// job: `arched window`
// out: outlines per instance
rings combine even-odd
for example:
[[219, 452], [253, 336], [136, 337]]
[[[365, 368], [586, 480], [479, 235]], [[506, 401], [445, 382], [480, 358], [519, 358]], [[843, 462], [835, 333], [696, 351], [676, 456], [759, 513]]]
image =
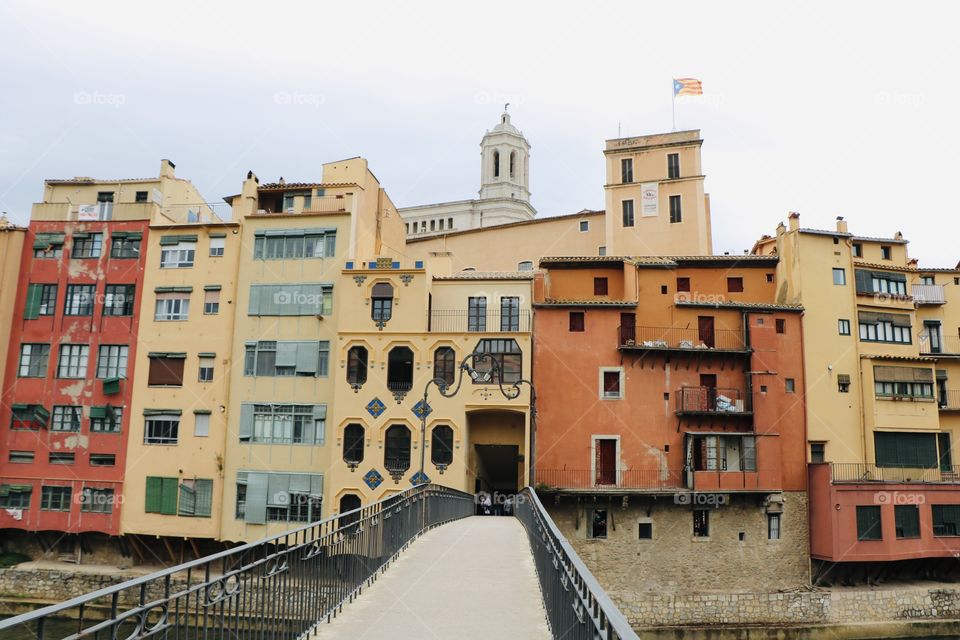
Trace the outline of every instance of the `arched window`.
[[386, 322], [390, 320], [392, 316], [393, 292], [393, 286], [388, 283], [382, 282], [374, 284], [371, 294], [371, 307], [372, 319], [377, 322]]
[[517, 270], [522, 272], [527, 271], [533, 271], [533, 261], [522, 261], [518, 263]]
[[434, 368], [433, 375], [434, 379], [442, 379], [449, 385], [453, 385], [455, 380], [456, 362], [455, 363], [456, 356], [453, 348], [444, 346], [436, 349], [434, 356]]
[[[360, 497], [354, 494], [345, 494], [340, 498], [339, 507], [339, 513], [342, 514], [359, 509], [362, 505]], [[356, 512], [339, 518], [338, 525], [341, 528], [347, 527], [359, 521], [361, 516], [361, 512]], [[353, 533], [354, 526], [351, 530], [345, 533]]]
[[494, 150], [493, 155], [493, 177], [499, 177], [500, 173], [500, 155], [498, 150]]
[[[516, 340], [510, 339], [484, 339], [479, 342], [474, 352], [475, 354], [489, 353], [498, 364], [498, 369], [502, 376], [502, 382], [507, 383], [516, 383], [522, 378], [522, 353]], [[474, 365], [474, 369], [478, 375], [474, 379], [474, 384], [488, 384], [497, 382], [497, 375], [489, 358], [477, 358]]]
[[364, 458], [364, 446], [365, 432], [364, 427], [360, 424], [353, 423], [347, 425], [344, 431], [343, 442], [343, 460], [349, 464], [358, 464], [362, 462]]
[[367, 379], [367, 370], [368, 354], [366, 348], [359, 346], [349, 348], [347, 362], [347, 381], [351, 384], [361, 385], [365, 383]]
[[403, 346], [392, 348], [388, 355], [387, 374], [387, 383], [388, 389], [392, 392], [405, 392], [411, 390], [413, 379], [413, 354], [410, 348]]
[[387, 429], [385, 437], [384, 465], [387, 470], [391, 472], [404, 472], [410, 468], [411, 435], [409, 429], [403, 425], [393, 425]]
[[509, 157], [509, 175], [512, 179], [515, 175], [516, 152], [512, 150]]
[[434, 428], [432, 432], [431, 445], [431, 460], [433, 464], [448, 466], [453, 462], [453, 431], [451, 427], [445, 425], [441, 425]]

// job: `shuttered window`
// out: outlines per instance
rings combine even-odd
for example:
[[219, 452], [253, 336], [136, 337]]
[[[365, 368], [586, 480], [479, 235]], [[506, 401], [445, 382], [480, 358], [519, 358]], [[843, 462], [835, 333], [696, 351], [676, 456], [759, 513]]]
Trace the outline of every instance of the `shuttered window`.
[[960, 535], [960, 505], [931, 505], [933, 524], [933, 531], [935, 536], [956, 536]]
[[297, 522], [306, 522], [319, 520], [321, 516], [321, 506], [323, 491], [323, 474], [293, 473], [246, 472], [242, 471], [237, 473], [237, 492], [236, 517], [252, 524], [264, 524], [268, 521]]
[[896, 537], [899, 539], [920, 537], [919, 508], [917, 505], [894, 505]]
[[906, 296], [906, 275], [902, 273], [895, 273], [855, 269], [856, 291], [859, 294], [890, 294], [894, 296]]
[[328, 315], [332, 314], [333, 300], [333, 284], [317, 283], [305, 284], [251, 284], [248, 315], [255, 316], [287, 316]]
[[290, 444], [323, 445], [325, 441], [325, 426], [327, 415], [327, 404], [287, 404], [243, 403], [241, 409], [239, 438], [241, 442], [247, 442], [271, 444]]
[[57, 291], [57, 284], [43, 284], [35, 283], [28, 286], [26, 301], [24, 312], [24, 319], [35, 319], [41, 316], [55, 315]]
[[329, 360], [329, 341], [260, 341], [247, 343], [245, 349], [244, 375], [251, 376], [281, 377], [286, 376], [305, 376], [324, 377], [328, 376]]
[[153, 386], [182, 386], [183, 382], [184, 365], [186, 354], [171, 354], [151, 353], [149, 356], [150, 363], [148, 377], [148, 385]]
[[875, 432], [876, 465], [880, 467], [934, 468], [938, 465], [936, 433], [929, 433]]
[[336, 246], [336, 228], [311, 228], [307, 229], [264, 230], [255, 232], [254, 249], [254, 259], [261, 260], [296, 259], [305, 259], [331, 257], [335, 256]]
[[178, 481], [177, 477], [151, 477], [146, 477], [145, 512], [150, 513], [158, 513], [168, 515], [173, 515], [177, 514]]
[[195, 479], [191, 480], [184, 480], [180, 485], [178, 514], [182, 516], [199, 517], [210, 517], [212, 507], [213, 481], [209, 479]]
[[877, 540], [882, 540], [881, 513], [881, 506], [857, 506], [856, 510], [857, 530], [858, 540], [864, 541]]

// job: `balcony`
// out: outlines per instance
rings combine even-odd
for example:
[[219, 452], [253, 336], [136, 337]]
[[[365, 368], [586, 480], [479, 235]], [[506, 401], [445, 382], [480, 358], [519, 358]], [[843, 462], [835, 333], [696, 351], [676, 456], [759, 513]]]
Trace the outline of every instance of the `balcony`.
[[944, 336], [939, 332], [924, 330], [919, 334], [919, 350], [921, 355], [931, 355], [955, 357], [960, 357], [960, 337], [954, 336]]
[[530, 332], [531, 316], [529, 309], [503, 308], [472, 311], [464, 309], [448, 310], [442, 310], [434, 309], [429, 312], [429, 331], [447, 333], [465, 333]]
[[84, 205], [79, 205], [67, 203], [37, 203], [32, 206], [31, 219], [37, 221], [77, 221], [81, 222], [94, 221], [153, 220], [158, 217], [161, 208], [156, 204], [151, 202], [141, 203], [99, 203]]
[[960, 390], [946, 390], [945, 392], [941, 392], [938, 398], [938, 406], [940, 411], [960, 411]]
[[833, 483], [853, 483], [857, 484], [874, 483], [903, 484], [960, 484], [960, 467], [943, 465], [933, 468], [899, 467], [879, 467], [875, 464], [865, 463], [831, 463], [831, 475]]
[[270, 197], [261, 195], [257, 215], [283, 214], [302, 214], [307, 215], [321, 213], [344, 213], [349, 211], [351, 200], [341, 195], [333, 196], [314, 196], [305, 201], [301, 198], [296, 199], [291, 207], [288, 201], [286, 207], [282, 196]]
[[730, 415], [739, 416], [748, 416], [752, 414], [750, 399], [739, 389], [697, 386], [693, 387], [681, 387], [676, 392], [676, 415], [704, 416]]
[[552, 490], [557, 489], [578, 491], [621, 491], [626, 490], [640, 492], [673, 492], [684, 488], [683, 472], [679, 470], [654, 469], [644, 470], [620, 470], [607, 473], [597, 470], [545, 469], [537, 468], [535, 474], [538, 490]]
[[915, 303], [919, 305], [941, 305], [946, 303], [944, 285], [920, 284], [914, 284], [911, 289], [911, 294]]
[[749, 353], [750, 349], [747, 345], [742, 331], [725, 329], [708, 331], [703, 331], [697, 328], [653, 327], [621, 325], [618, 329], [618, 348], [622, 350], [637, 351], [707, 352]]

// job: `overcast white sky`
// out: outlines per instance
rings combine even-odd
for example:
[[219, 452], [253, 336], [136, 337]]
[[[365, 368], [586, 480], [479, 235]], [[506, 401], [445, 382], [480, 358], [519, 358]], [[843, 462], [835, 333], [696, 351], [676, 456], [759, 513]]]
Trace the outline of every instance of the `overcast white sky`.
[[700, 128], [704, 139], [703, 165], [712, 198], [715, 252], [744, 250], [793, 210], [801, 211], [803, 225], [833, 229], [835, 215], [845, 215], [857, 235], [890, 235], [899, 230], [911, 241], [910, 252], [926, 266], [953, 266], [959, 260], [956, 185], [960, 155], [957, 17], [947, 3], [702, 3], [578, 2], [567, 9], [559, 2], [424, 3], [399, 0], [381, 3], [91, 2], [0, 2], [0, 208], [21, 224], [27, 222], [31, 203], [41, 199], [43, 178], [85, 175], [106, 178], [156, 176], [160, 157], [169, 157], [211, 202], [238, 191], [246, 170], [253, 169], [263, 181], [318, 179], [322, 162], [363, 154], [398, 206], [474, 197], [479, 186], [479, 140], [509, 100], [513, 121], [531, 141], [531, 191], [541, 217], [603, 207], [603, 140], [616, 136], [652, 133], [670, 130], [670, 78], [692, 76], [703, 80], [705, 96], [677, 104], [678, 128]]

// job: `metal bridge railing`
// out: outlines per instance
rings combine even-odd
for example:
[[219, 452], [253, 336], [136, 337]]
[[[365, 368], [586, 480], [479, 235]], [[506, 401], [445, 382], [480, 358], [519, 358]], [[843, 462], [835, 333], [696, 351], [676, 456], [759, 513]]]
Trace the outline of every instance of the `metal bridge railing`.
[[639, 640], [638, 636], [555, 525], [532, 488], [527, 487], [518, 497], [515, 513], [522, 523], [528, 535], [540, 583], [546, 611], [553, 637], [568, 640]]
[[474, 496], [437, 485], [420, 485], [375, 503], [280, 534], [100, 590], [0, 622], [0, 639], [16, 627], [38, 640], [85, 638], [91, 640], [133, 640], [151, 638], [166, 640], [217, 640], [224, 639], [291, 640], [304, 637], [321, 622], [329, 619], [373, 581], [397, 554], [428, 528], [474, 514]]

